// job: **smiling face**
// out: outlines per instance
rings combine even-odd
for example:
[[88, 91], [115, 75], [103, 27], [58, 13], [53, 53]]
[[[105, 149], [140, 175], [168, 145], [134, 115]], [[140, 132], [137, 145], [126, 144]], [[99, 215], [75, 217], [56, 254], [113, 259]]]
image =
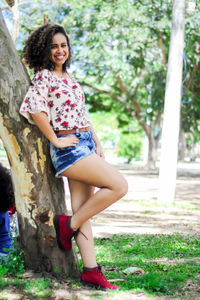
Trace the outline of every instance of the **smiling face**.
[[55, 69], [60, 70], [62, 70], [62, 66], [65, 62], [67, 59], [69, 55], [69, 52], [67, 40], [65, 36], [61, 33], [56, 33], [53, 37], [51, 47], [51, 53], [50, 57], [51, 61], [55, 64]]

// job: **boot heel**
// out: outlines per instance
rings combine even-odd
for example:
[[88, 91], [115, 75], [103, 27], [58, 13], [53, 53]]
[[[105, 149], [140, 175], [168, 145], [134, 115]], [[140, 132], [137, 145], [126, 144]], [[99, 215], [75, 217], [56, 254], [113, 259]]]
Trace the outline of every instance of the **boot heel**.
[[63, 251], [65, 250], [61, 243], [59, 239], [59, 215], [55, 215], [53, 219], [54, 227], [55, 227], [56, 235], [57, 243], [60, 249]]

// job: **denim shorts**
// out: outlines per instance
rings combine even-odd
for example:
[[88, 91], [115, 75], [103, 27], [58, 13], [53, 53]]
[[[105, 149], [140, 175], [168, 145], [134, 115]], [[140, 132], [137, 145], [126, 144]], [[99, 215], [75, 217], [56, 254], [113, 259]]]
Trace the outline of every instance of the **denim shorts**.
[[62, 137], [71, 136], [75, 136], [79, 139], [79, 143], [75, 146], [71, 146], [63, 148], [56, 148], [50, 141], [50, 153], [52, 162], [54, 167], [56, 171], [56, 177], [61, 177], [61, 173], [73, 165], [80, 160], [91, 154], [95, 153], [96, 149], [95, 144], [92, 137], [93, 135], [92, 130], [85, 132], [80, 132], [71, 134], [67, 134], [59, 135], [58, 138]]

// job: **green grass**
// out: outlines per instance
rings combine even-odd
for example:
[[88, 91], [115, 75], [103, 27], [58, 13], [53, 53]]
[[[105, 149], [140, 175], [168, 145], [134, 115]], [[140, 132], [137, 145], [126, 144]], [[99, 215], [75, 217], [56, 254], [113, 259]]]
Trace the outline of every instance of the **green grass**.
[[6, 299], [6, 288], [14, 287], [17, 292], [27, 299], [34, 299], [38, 298], [40, 299], [52, 296], [52, 291], [56, 288], [54, 283], [48, 278], [41, 278], [37, 279], [33, 278], [26, 278], [24, 275], [25, 271], [24, 269], [23, 252], [18, 250], [14, 248], [9, 254], [6, 261], [0, 260], [0, 299]]
[[[120, 291], [116, 292], [123, 298], [123, 293], [132, 295], [133, 291], [139, 292], [143, 291], [147, 295], [169, 296], [178, 299], [188, 299], [183, 297], [188, 288], [186, 285], [188, 279], [198, 287], [200, 283], [200, 240], [199, 236], [183, 235], [179, 234], [165, 235], [155, 235], [151, 234], [139, 235], [134, 234], [130, 235], [115, 235], [111, 238], [95, 238], [95, 249], [98, 263], [104, 267], [106, 277], [110, 279], [118, 279], [123, 280], [116, 283], [120, 286]], [[3, 299], [3, 292], [9, 287], [13, 287], [24, 297], [28, 297], [28, 299], [46, 298], [51, 299], [52, 294], [57, 288], [56, 281], [49, 278], [25, 278], [22, 256], [16, 252], [10, 254], [12, 263], [2, 264], [0, 266], [0, 299]], [[144, 274], [125, 275], [124, 270], [129, 267], [137, 267], [144, 270]], [[73, 286], [73, 289], [79, 289], [80, 285], [78, 281], [68, 280], [69, 285]], [[94, 299], [104, 299], [102, 293], [97, 291]], [[81, 259], [78, 263], [81, 271], [82, 266]], [[199, 261], [194, 260], [199, 257]]]
[[[192, 258], [200, 257], [200, 241], [199, 236], [185, 236], [180, 234], [166, 235], [134, 235], [123, 235], [119, 236], [115, 235], [111, 238], [95, 239], [95, 245], [98, 263], [106, 267], [105, 268], [105, 274], [111, 279], [115, 278], [125, 280], [118, 283], [121, 291], [129, 291], [131, 290], [144, 291], [148, 294], [155, 295], [172, 295], [183, 292], [183, 289], [188, 279], [195, 280], [195, 279], [199, 280], [200, 266], [197, 262], [193, 261]], [[144, 275], [127, 275], [122, 271], [131, 266], [140, 268], [144, 270]], [[111, 271], [106, 271], [109, 268], [115, 270]], [[176, 261], [181, 259], [181, 262]]]

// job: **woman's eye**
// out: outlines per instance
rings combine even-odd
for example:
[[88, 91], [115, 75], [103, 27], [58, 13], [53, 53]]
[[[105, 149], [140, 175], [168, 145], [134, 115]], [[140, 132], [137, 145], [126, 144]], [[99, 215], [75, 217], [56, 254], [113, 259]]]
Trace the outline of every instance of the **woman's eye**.
[[56, 47], [56, 45], [52, 45], [51, 48], [51, 49], [55, 49]]

